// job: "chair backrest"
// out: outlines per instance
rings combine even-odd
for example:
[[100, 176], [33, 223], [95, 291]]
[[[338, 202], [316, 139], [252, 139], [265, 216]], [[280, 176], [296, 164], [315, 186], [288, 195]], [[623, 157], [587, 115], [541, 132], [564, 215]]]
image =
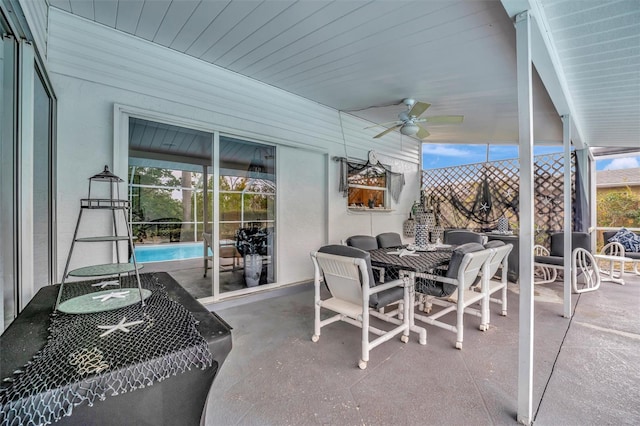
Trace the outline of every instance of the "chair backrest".
[[445, 244], [460, 245], [468, 243], [475, 243], [484, 244], [486, 237], [475, 232], [466, 230], [452, 230], [447, 232], [446, 232], [444, 237], [445, 241], [444, 242]]
[[467, 243], [461, 245], [454, 250], [453, 250], [451, 259], [447, 270], [446, 277], [451, 278], [458, 278], [460, 270], [464, 267], [465, 257], [469, 254], [480, 251], [484, 250], [484, 248], [481, 244], [477, 243]]
[[375, 249], [379, 248], [378, 243], [375, 237], [366, 235], [355, 235], [347, 238], [346, 242], [347, 246], [358, 248], [366, 251]]
[[495, 275], [501, 266], [503, 273], [506, 273], [508, 269], [508, 256], [513, 248], [513, 244], [505, 244], [498, 246], [490, 247], [486, 247], [490, 244], [486, 244], [484, 248], [491, 248], [494, 252], [493, 257], [491, 257], [487, 266], [488, 270], [487, 275], [489, 279]]
[[[583, 232], [572, 232], [571, 237], [571, 243], [572, 251], [577, 248], [581, 248], [590, 252], [591, 250], [591, 239], [589, 233]], [[551, 234], [550, 239], [550, 256], [564, 257], [564, 233], [558, 233]]]
[[621, 244], [617, 242], [609, 242], [601, 249], [600, 253], [605, 255], [614, 256], [624, 256], [625, 254], [625, 247]]
[[494, 249], [485, 249], [481, 244], [475, 243], [467, 243], [457, 248], [453, 253], [446, 276], [449, 278], [454, 278], [463, 283], [463, 287], [469, 287], [474, 281], [478, 275], [484, 264], [494, 253]]
[[209, 233], [207, 233], [203, 232], [202, 234], [203, 240], [205, 243], [207, 247], [207, 255], [209, 252], [209, 248], [213, 253], [212, 239], [212, 235]]
[[[372, 273], [370, 254], [363, 250], [353, 247], [341, 245], [328, 245], [320, 248], [315, 256], [325, 278], [325, 282], [331, 293], [334, 297], [355, 303], [360, 304], [363, 298], [362, 291], [362, 286], [366, 284], [370, 287], [375, 287], [376, 283]], [[369, 301], [371, 306], [375, 306], [378, 302], [378, 295], [374, 293], [370, 296]]]
[[390, 232], [382, 233], [376, 236], [377, 244], [379, 248], [384, 248], [399, 247], [403, 245], [401, 237], [398, 233]]
[[617, 232], [618, 231], [603, 231], [603, 235], [604, 245], [605, 245], [610, 242], [609, 239], [613, 237]]

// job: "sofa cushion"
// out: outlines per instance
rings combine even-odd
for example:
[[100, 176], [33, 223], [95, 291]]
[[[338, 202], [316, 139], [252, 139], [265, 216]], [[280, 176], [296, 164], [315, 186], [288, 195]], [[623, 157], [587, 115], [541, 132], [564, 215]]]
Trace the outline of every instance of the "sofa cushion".
[[608, 242], [618, 242], [624, 247], [626, 252], [640, 252], [640, 237], [633, 232], [625, 228], [621, 228], [613, 237], [609, 238]]

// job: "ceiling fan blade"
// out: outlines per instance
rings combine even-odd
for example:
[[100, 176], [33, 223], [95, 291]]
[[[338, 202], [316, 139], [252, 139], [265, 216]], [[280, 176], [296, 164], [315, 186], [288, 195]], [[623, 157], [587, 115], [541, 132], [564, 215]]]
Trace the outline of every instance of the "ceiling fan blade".
[[402, 125], [403, 124], [400, 124], [393, 126], [380, 133], [373, 137], [375, 138], [379, 138], [401, 127]]
[[416, 102], [409, 112], [409, 116], [417, 117], [421, 115], [423, 113], [429, 108], [431, 104], [420, 102]]
[[453, 115], [449, 116], [437, 116], [425, 117], [418, 120], [421, 122], [425, 122], [433, 124], [458, 124], [463, 122], [463, 117], [465, 116], [459, 115]]
[[402, 124], [402, 122], [397, 120], [393, 121], [384, 123], [376, 124], [375, 125], [364, 128], [364, 129], [368, 129], [380, 126], [387, 126], [392, 124], [395, 125]]
[[416, 137], [420, 139], [424, 139], [428, 137], [430, 134], [427, 130], [422, 127], [418, 125], [419, 129], [417, 133], [416, 132]]

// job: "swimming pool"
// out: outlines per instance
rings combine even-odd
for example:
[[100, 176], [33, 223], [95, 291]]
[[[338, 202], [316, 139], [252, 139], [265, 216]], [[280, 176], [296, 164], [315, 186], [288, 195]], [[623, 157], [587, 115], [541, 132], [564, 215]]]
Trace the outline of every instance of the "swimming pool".
[[[193, 243], [167, 244], [144, 246], [146, 245], [139, 245], [135, 247], [136, 261], [141, 263], [148, 262], [155, 262], [190, 259], [201, 258], [203, 257], [203, 242], [195, 242]], [[209, 254], [211, 255], [210, 249]]]

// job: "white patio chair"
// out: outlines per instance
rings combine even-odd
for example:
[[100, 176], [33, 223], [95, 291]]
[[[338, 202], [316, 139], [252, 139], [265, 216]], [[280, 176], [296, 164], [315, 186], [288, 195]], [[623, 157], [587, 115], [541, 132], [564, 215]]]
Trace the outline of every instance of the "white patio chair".
[[[491, 257], [487, 266], [489, 290], [488, 291], [489, 303], [485, 304], [487, 311], [485, 315], [486, 324], [485, 325], [485, 331], [490, 323], [490, 303], [495, 303], [501, 305], [501, 316], [507, 316], [507, 294], [508, 272], [508, 257], [513, 248], [513, 244], [506, 244], [498, 247], [491, 247], [495, 252], [493, 257]], [[491, 295], [501, 290], [500, 298], [491, 297]], [[496, 279], [496, 274], [500, 268], [500, 278]], [[479, 290], [482, 291], [481, 285]]]
[[[598, 259], [598, 264], [600, 271], [607, 274], [610, 280], [621, 280], [625, 267], [625, 261], [617, 261], [612, 258], [607, 259]], [[623, 245], [617, 242], [610, 242], [601, 249], [600, 254], [602, 255], [625, 258], [625, 249]], [[615, 263], [619, 263], [620, 267], [617, 275], [616, 275]]]
[[[596, 290], [600, 282], [599, 269], [593, 256], [589, 250], [590, 244], [590, 235], [585, 232], [572, 232], [571, 237], [571, 244], [572, 248], [571, 257], [572, 272], [571, 277], [571, 282], [572, 288], [575, 293], [579, 293]], [[555, 233], [550, 236], [550, 245], [551, 249], [548, 255], [534, 255], [534, 268], [545, 268], [552, 269], [553, 273], [533, 283], [535, 284], [544, 284], [554, 281], [557, 277], [557, 270], [564, 271], [564, 233]], [[597, 287], [593, 288], [590, 284], [582, 290], [578, 290], [578, 283], [577, 278], [581, 272], [588, 273], [593, 269], [598, 270]], [[584, 277], [585, 282], [590, 282], [592, 278]], [[580, 273], [574, 265], [579, 265]]]
[[[314, 264], [315, 312], [313, 342], [317, 342], [321, 334], [321, 328], [337, 321], [343, 321], [362, 328], [360, 369], [365, 369], [369, 358], [369, 351], [384, 342], [401, 333], [401, 341], [406, 343], [409, 337], [410, 323], [408, 310], [410, 302], [409, 281], [404, 278], [380, 284], [376, 283], [373, 277], [369, 253], [356, 248], [340, 245], [328, 245], [310, 254]], [[403, 320], [389, 318], [389, 322], [396, 327], [388, 331], [382, 330], [370, 325], [370, 314], [384, 320], [385, 316], [375, 311], [400, 300], [403, 302]], [[328, 299], [321, 299], [320, 285], [324, 281], [331, 295]], [[321, 321], [321, 307], [338, 314]], [[369, 341], [369, 332], [378, 335], [376, 339]]]
[[[461, 350], [463, 341], [464, 317], [465, 313], [481, 317], [480, 330], [486, 330], [488, 322], [485, 316], [488, 312], [489, 290], [488, 279], [489, 275], [488, 266], [490, 259], [495, 255], [495, 249], [485, 249], [480, 243], [467, 243], [454, 250], [445, 276], [433, 274], [425, 274], [423, 278], [417, 278], [416, 290], [431, 297], [427, 297], [427, 304], [436, 304], [444, 308], [429, 315], [421, 315], [415, 314], [415, 319], [456, 333], [456, 340], [455, 347]], [[439, 320], [443, 316], [454, 311], [456, 312], [456, 323], [452, 325]], [[475, 292], [471, 287], [482, 270], [482, 292]], [[470, 308], [472, 304], [481, 303], [481, 309]], [[451, 301], [450, 295], [457, 290], [455, 301]], [[427, 285], [420, 285], [421, 282]]]
[[[571, 281], [574, 293], [583, 293], [597, 290], [600, 286], [601, 280], [599, 268], [595, 259], [589, 251], [581, 248], [577, 248], [573, 251], [572, 258], [572, 276]], [[578, 288], [579, 283], [585, 284], [582, 288]]]
[[[557, 277], [557, 270], [554, 268], [550, 268], [546, 266], [536, 265], [534, 268], [534, 284], [543, 284], [552, 282], [556, 281]], [[550, 256], [549, 250], [545, 247], [541, 245], [534, 245], [534, 256]]]
[[[640, 252], [627, 251], [625, 248], [624, 257], [632, 259], [633, 271], [636, 275], [640, 275]], [[620, 230], [616, 231], [604, 231], [603, 233], [604, 243], [611, 242], [610, 239], [612, 239]], [[636, 235], [640, 235], [640, 234], [636, 233]], [[623, 247], [624, 249], [624, 244]]]

